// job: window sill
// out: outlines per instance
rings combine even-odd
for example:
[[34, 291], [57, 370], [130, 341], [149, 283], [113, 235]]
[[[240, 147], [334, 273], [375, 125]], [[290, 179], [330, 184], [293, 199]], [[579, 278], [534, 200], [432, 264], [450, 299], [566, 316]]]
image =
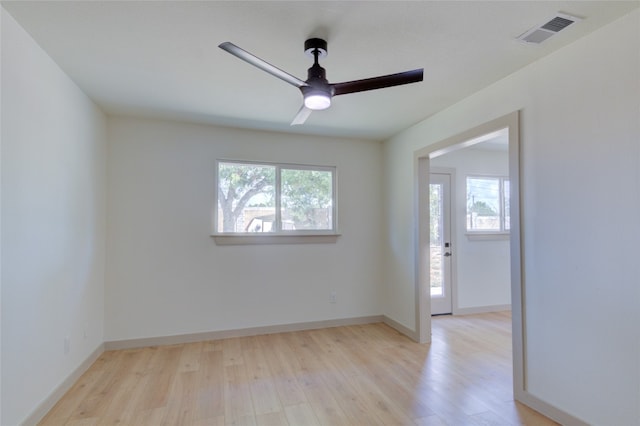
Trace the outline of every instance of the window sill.
[[256, 245], [279, 244], [312, 244], [335, 243], [341, 234], [336, 233], [326, 234], [294, 234], [288, 235], [284, 234], [266, 235], [229, 234], [215, 234], [211, 235], [217, 245]]
[[510, 232], [467, 232], [466, 235], [469, 241], [479, 241], [500, 240], [510, 240]]

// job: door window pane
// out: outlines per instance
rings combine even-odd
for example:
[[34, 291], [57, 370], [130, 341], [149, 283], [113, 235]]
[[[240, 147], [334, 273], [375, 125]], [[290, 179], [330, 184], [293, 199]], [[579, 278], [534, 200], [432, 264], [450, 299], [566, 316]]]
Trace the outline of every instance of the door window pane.
[[430, 191], [430, 287], [431, 296], [443, 296], [443, 243], [443, 184], [429, 184]]

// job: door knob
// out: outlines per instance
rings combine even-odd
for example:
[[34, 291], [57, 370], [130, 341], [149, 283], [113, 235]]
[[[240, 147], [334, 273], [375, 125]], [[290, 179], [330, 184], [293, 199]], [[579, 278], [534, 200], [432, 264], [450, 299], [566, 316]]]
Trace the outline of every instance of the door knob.
[[451, 253], [450, 252], [446, 252], [445, 251], [444, 256], [447, 257], [451, 256]]

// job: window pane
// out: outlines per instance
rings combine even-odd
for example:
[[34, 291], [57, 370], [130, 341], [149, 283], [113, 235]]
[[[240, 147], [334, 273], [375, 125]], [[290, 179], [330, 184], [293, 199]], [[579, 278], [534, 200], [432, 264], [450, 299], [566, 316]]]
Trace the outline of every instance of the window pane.
[[497, 178], [475, 178], [467, 177], [467, 230], [478, 230], [501, 231], [500, 216], [500, 180]]
[[510, 228], [510, 181], [505, 179], [503, 183], [504, 187], [504, 229], [508, 231]]
[[274, 223], [275, 217], [275, 167], [273, 166], [220, 162], [218, 172], [218, 215], [217, 232], [272, 232], [276, 230]]
[[283, 230], [331, 230], [333, 226], [332, 210], [333, 175], [332, 171], [297, 169], [283, 169], [281, 171], [281, 213]]
[[430, 253], [430, 279], [431, 287], [430, 292], [431, 296], [443, 296], [442, 276], [443, 278], [442, 262], [443, 258], [442, 254], [443, 240], [443, 185], [441, 184], [430, 184]]

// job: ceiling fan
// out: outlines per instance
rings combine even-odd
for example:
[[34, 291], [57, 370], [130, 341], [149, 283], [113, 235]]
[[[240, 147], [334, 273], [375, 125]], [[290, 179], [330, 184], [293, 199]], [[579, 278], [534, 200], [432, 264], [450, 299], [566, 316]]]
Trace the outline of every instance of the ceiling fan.
[[329, 83], [326, 77], [325, 69], [319, 65], [318, 59], [327, 55], [327, 41], [317, 38], [312, 38], [305, 41], [304, 47], [306, 54], [313, 57], [315, 63], [308, 70], [308, 76], [306, 82], [270, 64], [230, 42], [223, 42], [218, 46], [223, 50], [300, 89], [303, 96], [303, 105], [290, 125], [296, 125], [304, 123], [312, 111], [327, 109], [331, 104], [331, 98], [334, 96], [419, 82], [423, 80], [423, 68], [394, 74], [339, 83]]

